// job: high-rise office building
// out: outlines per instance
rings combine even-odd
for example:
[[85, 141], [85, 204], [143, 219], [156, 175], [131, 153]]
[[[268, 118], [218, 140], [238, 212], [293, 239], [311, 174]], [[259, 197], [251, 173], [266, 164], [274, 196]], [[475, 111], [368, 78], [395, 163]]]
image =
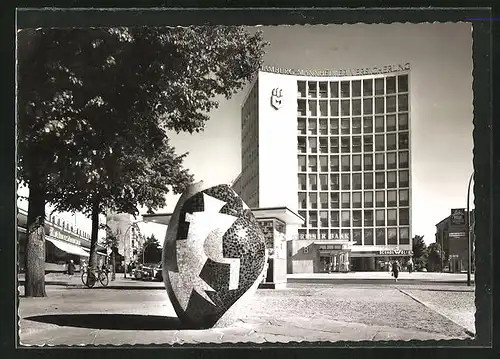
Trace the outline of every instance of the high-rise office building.
[[242, 171], [232, 186], [252, 209], [285, 206], [301, 215], [306, 221], [296, 237], [288, 243], [288, 273], [317, 272], [328, 270], [384, 270], [387, 262], [393, 259], [405, 260], [412, 255], [411, 230], [411, 200], [410, 101], [409, 64], [331, 73], [269, 68], [258, 73], [243, 104], [241, 112], [242, 154]]

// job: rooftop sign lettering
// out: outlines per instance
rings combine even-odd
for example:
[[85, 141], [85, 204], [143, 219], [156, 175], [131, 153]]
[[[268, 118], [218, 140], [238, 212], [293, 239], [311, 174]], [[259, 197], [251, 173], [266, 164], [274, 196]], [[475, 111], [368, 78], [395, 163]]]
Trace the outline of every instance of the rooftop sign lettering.
[[262, 71], [279, 74], [302, 76], [332, 77], [341, 77], [352, 76], [369, 75], [382, 74], [410, 70], [410, 63], [403, 64], [393, 64], [381, 66], [377, 66], [366, 68], [345, 69], [333, 70], [318, 70], [296, 69], [291, 69], [272, 66], [263, 66]]

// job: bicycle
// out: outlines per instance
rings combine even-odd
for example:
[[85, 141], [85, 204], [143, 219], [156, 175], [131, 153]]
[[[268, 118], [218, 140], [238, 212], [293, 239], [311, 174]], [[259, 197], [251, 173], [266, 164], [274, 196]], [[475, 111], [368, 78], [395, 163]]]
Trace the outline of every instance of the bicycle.
[[102, 286], [107, 286], [109, 282], [108, 274], [106, 270], [103, 270], [99, 269], [96, 271], [92, 271], [90, 270], [92, 269], [88, 268], [86, 270], [82, 272], [81, 279], [84, 285], [89, 288], [92, 288], [98, 280], [100, 282]]

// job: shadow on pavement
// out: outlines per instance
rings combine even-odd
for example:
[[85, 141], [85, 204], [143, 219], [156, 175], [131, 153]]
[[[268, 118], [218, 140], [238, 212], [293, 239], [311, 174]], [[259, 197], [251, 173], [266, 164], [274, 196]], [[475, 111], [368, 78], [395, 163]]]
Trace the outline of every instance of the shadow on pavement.
[[40, 315], [23, 318], [26, 320], [62, 326], [85, 328], [111, 330], [173, 330], [192, 329], [185, 326], [175, 317], [154, 316], [142, 315], [120, 314], [60, 314], [56, 315]]

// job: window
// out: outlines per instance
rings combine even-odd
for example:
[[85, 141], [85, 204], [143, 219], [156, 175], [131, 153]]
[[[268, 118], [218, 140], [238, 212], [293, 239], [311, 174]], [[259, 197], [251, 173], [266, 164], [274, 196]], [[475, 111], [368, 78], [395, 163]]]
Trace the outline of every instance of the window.
[[317, 141], [316, 137], [308, 137], [308, 142], [309, 152], [312, 153], [317, 153]]
[[317, 230], [311, 229], [308, 230], [309, 237], [307, 238], [314, 240], [318, 239], [317, 238]]
[[339, 207], [339, 193], [337, 192], [334, 192], [330, 193], [330, 207], [336, 209], [340, 208]]
[[297, 114], [299, 116], [306, 116], [307, 111], [306, 108], [306, 101], [304, 100], [298, 100], [297, 103], [298, 107]]
[[373, 226], [373, 210], [364, 210], [364, 226]]
[[341, 134], [350, 134], [350, 119], [348, 118], [342, 118], [341, 121]]
[[384, 146], [384, 135], [376, 135], [375, 138], [375, 150], [378, 151], [384, 151], [385, 147]]
[[397, 179], [396, 171], [390, 171], [388, 172], [387, 173], [387, 188], [396, 188], [396, 184], [397, 180], [396, 177]]
[[385, 169], [384, 156], [384, 154], [382, 153], [378, 153], [376, 154], [375, 155], [375, 167], [377, 170], [381, 170]]
[[352, 167], [353, 171], [361, 171], [362, 167], [361, 162], [361, 155], [353, 155], [352, 158]]
[[299, 192], [298, 196], [299, 208], [305, 209], [306, 207], [307, 209], [306, 195], [307, 194], [303, 192]]
[[385, 173], [383, 172], [376, 172], [375, 175], [375, 181], [376, 187], [377, 189], [381, 189], [385, 188]]
[[384, 78], [376, 78], [375, 81], [375, 95], [383, 95], [384, 93]]
[[348, 81], [342, 81], [341, 84], [341, 97], [350, 97], [350, 82]]
[[339, 227], [339, 212], [337, 211], [331, 211], [330, 214], [330, 226], [333, 227]]
[[391, 131], [396, 131], [396, 115], [387, 115], [386, 118], [386, 129], [388, 132]]
[[408, 95], [398, 95], [398, 111], [401, 112], [408, 111]]
[[395, 209], [388, 209], [387, 212], [387, 224], [388, 226], [392, 226], [397, 225], [397, 210]]
[[333, 153], [338, 153], [339, 151], [339, 141], [338, 137], [331, 137], [330, 140], [330, 152]]
[[373, 136], [371, 135], [365, 135], [363, 136], [364, 150], [366, 152], [372, 152], [373, 150]]
[[355, 134], [361, 134], [361, 117], [356, 117], [352, 119], [352, 133]]
[[350, 208], [350, 193], [348, 192], [342, 192], [341, 194], [342, 204], [342, 208]]
[[330, 116], [339, 116], [339, 101], [337, 100], [330, 100]]
[[326, 156], [319, 156], [320, 170], [322, 172], [328, 172], [328, 157]]
[[350, 116], [350, 100], [341, 100], [341, 115], [344, 116]]
[[349, 155], [342, 155], [341, 158], [341, 170], [344, 171], [350, 171], [350, 159]]
[[315, 192], [313, 193], [309, 193], [309, 207], [313, 209], [317, 209], [317, 193]]
[[320, 134], [323, 135], [328, 135], [328, 124], [327, 119], [320, 119], [319, 122]]
[[399, 186], [402, 187], [408, 187], [409, 185], [409, 172], [406, 170], [402, 170], [404, 171], [399, 171]]
[[402, 225], [409, 225], [409, 209], [407, 208], [400, 208], [399, 211], [399, 224]]
[[387, 96], [386, 110], [387, 113], [391, 113], [396, 112], [396, 96]]
[[311, 174], [307, 177], [309, 177], [309, 190], [313, 190], [313, 191], [317, 190], [317, 175], [315, 174]]
[[384, 116], [375, 116], [375, 132], [380, 133], [380, 132], [384, 132]]
[[350, 175], [348, 174], [342, 174], [341, 176], [342, 186], [342, 190], [350, 190]]
[[365, 154], [364, 157], [364, 170], [373, 170], [373, 155], [371, 154]]
[[309, 156], [308, 163], [309, 161], [309, 171], [312, 172], [317, 172], [317, 160], [316, 156]]
[[327, 82], [319, 82], [319, 93], [321, 98], [327, 98], [328, 96], [328, 86]]
[[408, 92], [408, 75], [401, 75], [399, 76], [398, 77], [398, 92]]
[[386, 93], [388, 94], [392, 94], [396, 92], [396, 77], [387, 77], [386, 80]]
[[359, 80], [354, 80], [356, 81], [352, 81], [352, 97], [360, 97], [361, 95], [361, 81]]
[[395, 169], [397, 168], [396, 157], [396, 152], [390, 152], [386, 154], [387, 158], [387, 169]]
[[349, 153], [350, 151], [350, 137], [344, 136], [342, 137], [341, 138], [341, 152], [344, 153]]
[[326, 174], [320, 174], [319, 177], [320, 184], [320, 188], [322, 191], [327, 190], [328, 190], [328, 175]]
[[321, 229], [320, 232], [320, 239], [323, 240], [327, 240], [328, 238], [328, 230], [326, 229]]
[[400, 245], [405, 244], [409, 244], [409, 228], [405, 227], [399, 229], [399, 243]]
[[383, 210], [375, 210], [375, 214], [376, 226], [385, 226], [385, 211]]
[[318, 227], [318, 219], [317, 212], [315, 211], [309, 211], [309, 217], [308, 215], [309, 221], [309, 227]]
[[373, 189], [373, 173], [371, 172], [368, 172], [364, 173], [364, 189]]
[[376, 231], [376, 245], [385, 245], [385, 228], [377, 228]]
[[353, 100], [352, 101], [352, 113], [354, 116], [358, 116], [361, 115], [361, 99], [355, 99]]
[[408, 206], [409, 204], [409, 190], [405, 189], [399, 191], [399, 205], [402, 206]]
[[328, 153], [328, 137], [320, 137], [319, 139], [320, 153]]
[[352, 212], [353, 223], [353, 227], [362, 227], [362, 217], [361, 212], [360, 210], [356, 210]]
[[298, 84], [298, 97], [306, 97], [306, 83], [303, 81], [299, 81]]
[[350, 212], [348, 211], [341, 211], [341, 221], [342, 227], [350, 227]]
[[330, 189], [333, 190], [339, 190], [339, 175], [337, 174], [331, 174], [330, 177]]
[[373, 99], [371, 98], [364, 98], [363, 101], [363, 113], [364, 115], [368, 115], [373, 113]]
[[376, 97], [375, 100], [375, 113], [378, 114], [383, 114], [384, 112], [384, 98], [382, 97]]
[[364, 245], [372, 245], [374, 244], [373, 241], [374, 240], [373, 235], [373, 229], [365, 229], [364, 232]]
[[308, 115], [313, 117], [317, 116], [317, 101], [315, 100], [309, 100], [308, 103]]
[[387, 134], [386, 137], [386, 144], [387, 150], [396, 150], [396, 134], [394, 133], [392, 134]]
[[403, 152], [399, 152], [399, 168], [408, 168], [409, 156], [408, 152], [406, 151], [401, 151]]
[[308, 82], [308, 91], [309, 97], [315, 98], [316, 96], [317, 98], [317, 82]]
[[298, 120], [298, 124], [297, 128], [298, 130], [298, 134], [306, 134], [306, 120], [303, 118], [299, 118]]
[[361, 152], [361, 136], [353, 136], [352, 139], [352, 152], [357, 153]]
[[387, 231], [387, 241], [388, 245], [397, 245], [397, 228], [388, 228]]
[[309, 119], [308, 122], [308, 133], [311, 135], [316, 135], [317, 133], [317, 123], [316, 119]]
[[320, 227], [328, 227], [328, 212], [324, 211], [320, 211]]
[[408, 133], [406, 132], [402, 133], [399, 133], [399, 149], [408, 149]]
[[339, 156], [337, 155], [331, 155], [330, 158], [330, 171], [334, 172], [338, 172], [339, 170]]
[[304, 156], [298, 156], [298, 170], [302, 172], [305, 172], [306, 170], [306, 157]]
[[397, 205], [397, 191], [395, 190], [391, 190], [387, 191], [387, 206], [390, 207], [396, 207]]
[[352, 239], [351, 238], [350, 234], [350, 230], [348, 229], [342, 229], [341, 232], [341, 239], [348, 240]]
[[353, 239], [354, 245], [362, 245], [362, 230], [360, 229], [353, 229]]
[[352, 207], [355, 208], [361, 208], [362, 204], [362, 193], [360, 192], [353, 192], [352, 195]]
[[302, 174], [299, 174], [298, 177], [298, 186], [299, 190], [306, 190], [306, 175]]
[[356, 173], [352, 174], [352, 189], [354, 190], [358, 190], [362, 189], [362, 177], [361, 173]]
[[364, 133], [372, 133], [373, 131], [373, 121], [372, 117], [364, 117], [363, 120], [363, 129]]
[[383, 191], [376, 191], [376, 207], [384, 207], [385, 205], [385, 192]]
[[339, 96], [339, 86], [338, 82], [330, 82], [330, 97], [334, 98], [338, 98]]
[[373, 80], [371, 79], [367, 79], [363, 80], [363, 95], [365, 96], [369, 96], [373, 95]]
[[408, 114], [406, 113], [402, 113], [404, 114], [398, 114], [399, 124], [399, 130], [408, 130]]
[[301, 153], [306, 153], [306, 138], [304, 137], [298, 137], [298, 152]]
[[319, 194], [320, 208], [325, 209], [329, 208], [328, 207], [328, 193], [324, 192], [320, 192]]
[[371, 192], [364, 192], [364, 207], [370, 208], [373, 207], [373, 192], [369, 191]]

